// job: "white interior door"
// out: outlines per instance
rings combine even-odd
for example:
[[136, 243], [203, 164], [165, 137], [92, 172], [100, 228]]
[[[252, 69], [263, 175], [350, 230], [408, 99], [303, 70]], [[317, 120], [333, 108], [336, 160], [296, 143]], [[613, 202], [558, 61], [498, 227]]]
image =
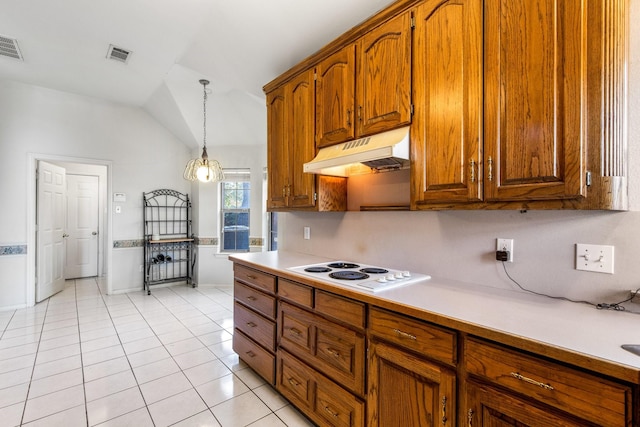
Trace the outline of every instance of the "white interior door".
[[66, 240], [66, 254], [65, 279], [98, 276], [98, 240], [99, 209], [98, 205], [99, 197], [99, 180], [98, 176], [77, 175], [67, 174], [66, 178], [67, 182], [67, 221], [66, 232], [68, 236]]
[[41, 161], [38, 162], [37, 199], [37, 269], [36, 302], [41, 301], [60, 291], [64, 288], [64, 261], [65, 253], [64, 249], [66, 194], [65, 169], [61, 167]]

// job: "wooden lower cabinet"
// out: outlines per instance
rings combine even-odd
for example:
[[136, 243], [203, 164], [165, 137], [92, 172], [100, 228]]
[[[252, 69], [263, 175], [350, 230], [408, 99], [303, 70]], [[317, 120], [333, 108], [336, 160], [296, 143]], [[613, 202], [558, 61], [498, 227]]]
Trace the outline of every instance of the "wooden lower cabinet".
[[363, 401], [344, 389], [339, 385], [299, 360], [284, 350], [280, 349], [277, 354], [277, 377], [276, 384], [277, 390], [314, 422], [321, 426], [352, 427], [359, 427], [364, 426], [365, 418], [365, 405]]
[[384, 343], [373, 341], [369, 344], [368, 379], [368, 427], [404, 426], [456, 426], [456, 375], [454, 371], [440, 366], [401, 349]]
[[[472, 427], [484, 426], [489, 427], [497, 426], [504, 427], [512, 426], [517, 427], [550, 427], [598, 425], [584, 422], [551, 412], [548, 408], [542, 409], [533, 405], [530, 400], [518, 398], [513, 395], [488, 386], [474, 383], [466, 383], [466, 395], [468, 406], [465, 416], [464, 425]], [[604, 425], [625, 425], [623, 424], [600, 424]]]
[[[477, 420], [469, 425], [500, 426], [600, 425], [605, 426], [632, 426], [631, 406], [632, 390], [629, 386], [526, 353], [474, 338], [469, 338], [465, 343], [464, 366], [467, 373], [472, 380], [467, 386], [467, 413], [469, 418]], [[549, 424], [544, 417], [532, 416], [539, 413], [552, 414], [562, 414], [549, 419], [564, 420]], [[495, 420], [507, 420], [496, 425]], [[473, 385], [476, 381], [484, 386]], [[514, 397], [523, 396], [524, 400]], [[505, 392], [497, 392], [502, 388]]]

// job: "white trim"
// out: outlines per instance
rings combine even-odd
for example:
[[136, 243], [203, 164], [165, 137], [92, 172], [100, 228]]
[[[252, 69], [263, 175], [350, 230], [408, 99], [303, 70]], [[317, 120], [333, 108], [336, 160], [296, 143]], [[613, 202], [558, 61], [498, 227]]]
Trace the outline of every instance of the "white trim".
[[112, 161], [63, 156], [37, 153], [27, 153], [27, 175], [26, 179], [27, 209], [27, 258], [26, 267], [27, 271], [26, 278], [26, 306], [35, 306], [35, 275], [36, 253], [36, 234], [35, 230], [36, 218], [36, 169], [38, 160], [78, 163], [102, 166], [106, 166], [107, 174], [106, 193], [105, 197], [106, 221], [105, 239], [103, 244], [105, 265], [103, 271], [106, 276], [107, 294], [112, 294], [112, 252], [113, 248], [112, 227], [112, 199], [108, 196], [112, 191]]

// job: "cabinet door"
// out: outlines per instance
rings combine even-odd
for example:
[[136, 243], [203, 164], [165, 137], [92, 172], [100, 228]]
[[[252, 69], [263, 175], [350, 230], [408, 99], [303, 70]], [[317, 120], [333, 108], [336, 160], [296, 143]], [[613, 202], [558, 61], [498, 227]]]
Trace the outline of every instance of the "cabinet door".
[[323, 61], [317, 66], [316, 87], [316, 141], [318, 148], [342, 142], [354, 138], [355, 134], [354, 90], [355, 86], [355, 45], [351, 45], [344, 48]]
[[585, 195], [584, 175], [585, 122], [587, 2], [580, 0], [486, 0], [485, 8], [485, 199], [490, 201], [576, 198]]
[[497, 390], [490, 387], [477, 385], [473, 383], [466, 383], [466, 391], [467, 404], [464, 414], [466, 416], [465, 425], [476, 427], [485, 426], [541, 427], [584, 426], [584, 423], [557, 415], [552, 412], [538, 408], [525, 401]]
[[314, 200], [315, 184], [315, 175], [303, 172], [303, 164], [312, 160], [315, 155], [314, 130], [315, 112], [315, 102], [314, 70], [310, 69], [287, 84], [287, 105], [289, 117], [289, 128], [290, 166], [283, 165], [283, 169], [280, 173], [291, 173], [291, 188], [287, 190], [289, 207], [312, 207], [316, 204]]
[[357, 59], [357, 90], [356, 94], [357, 104], [357, 136], [369, 135], [410, 123], [411, 119], [411, 12], [406, 12], [365, 34], [358, 42]]
[[429, 1], [422, 4], [416, 11], [416, 21], [414, 51], [414, 81], [415, 117], [412, 129], [412, 197], [414, 206], [431, 202], [466, 202], [482, 200], [482, 170], [478, 165], [482, 157], [482, 2], [478, 0]]
[[394, 347], [373, 341], [369, 347], [369, 368], [368, 411], [369, 427], [404, 426], [456, 426], [455, 384], [456, 378], [454, 373]]
[[268, 163], [267, 167], [268, 171], [268, 191], [267, 208], [272, 209], [283, 208], [287, 204], [286, 191], [289, 184], [288, 178], [289, 170], [289, 151], [287, 147], [287, 130], [286, 115], [285, 90], [284, 86], [268, 94], [266, 98], [267, 102], [267, 118], [268, 126], [267, 143]]

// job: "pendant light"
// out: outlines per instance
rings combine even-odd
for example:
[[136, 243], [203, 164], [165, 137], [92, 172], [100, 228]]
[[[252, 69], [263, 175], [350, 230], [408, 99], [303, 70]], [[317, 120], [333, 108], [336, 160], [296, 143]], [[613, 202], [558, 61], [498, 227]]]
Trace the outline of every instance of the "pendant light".
[[211, 82], [203, 79], [198, 82], [203, 85], [203, 149], [201, 157], [189, 161], [186, 167], [183, 175], [185, 179], [192, 181], [211, 182], [220, 181], [224, 179], [222, 168], [220, 164], [217, 160], [209, 160], [206, 145], [206, 119], [207, 85]]

